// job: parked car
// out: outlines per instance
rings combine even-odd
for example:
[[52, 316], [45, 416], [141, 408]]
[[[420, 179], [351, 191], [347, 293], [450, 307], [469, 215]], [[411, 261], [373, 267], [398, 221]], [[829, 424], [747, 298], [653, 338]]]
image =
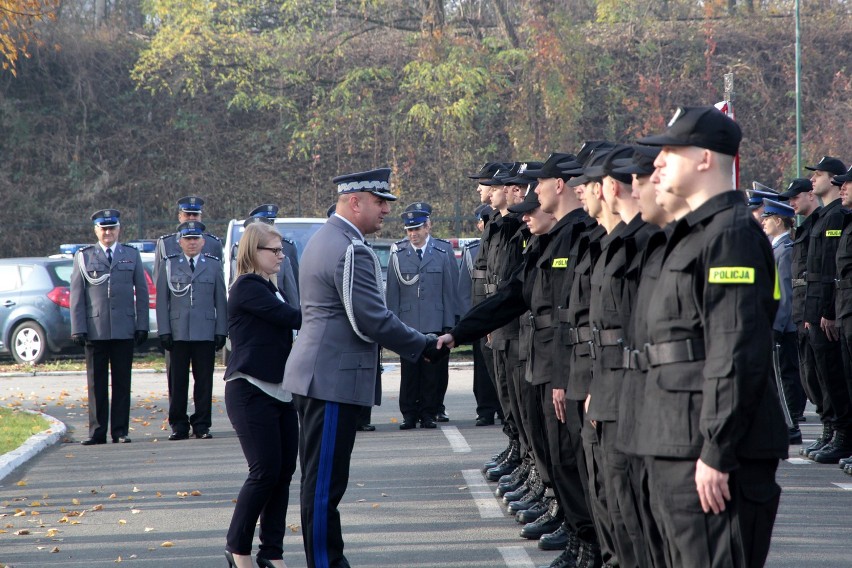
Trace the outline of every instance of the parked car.
[[32, 258], [20, 258], [0, 259], [0, 353], [10, 354], [16, 362], [37, 364], [45, 361], [49, 355], [59, 353], [73, 346], [70, 339], [70, 278], [73, 261], [67, 258]]
[[391, 239], [376, 238], [372, 239], [369, 238], [365, 240], [373, 249], [379, 259], [382, 269], [383, 282], [386, 284], [390, 255], [391, 246], [395, 241]]

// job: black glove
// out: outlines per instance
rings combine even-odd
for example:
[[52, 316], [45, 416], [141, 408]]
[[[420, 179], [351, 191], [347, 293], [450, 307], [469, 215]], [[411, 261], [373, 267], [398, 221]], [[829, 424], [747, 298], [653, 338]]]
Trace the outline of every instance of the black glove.
[[164, 350], [169, 351], [173, 348], [173, 338], [172, 334], [165, 334], [159, 336], [161, 346]]
[[87, 333], [79, 333], [71, 335], [71, 339], [74, 344], [81, 347], [84, 347], [87, 341]]
[[145, 330], [137, 330], [134, 335], [135, 345], [140, 346], [146, 342], [149, 333]]
[[449, 356], [451, 350], [447, 347], [443, 346], [439, 349], [437, 346], [437, 337], [433, 334], [426, 334], [427, 340], [426, 346], [421, 355], [421, 359], [432, 364], [436, 364]]
[[227, 336], [223, 335], [214, 335], [214, 346], [216, 351], [220, 351], [224, 347], [226, 343]]

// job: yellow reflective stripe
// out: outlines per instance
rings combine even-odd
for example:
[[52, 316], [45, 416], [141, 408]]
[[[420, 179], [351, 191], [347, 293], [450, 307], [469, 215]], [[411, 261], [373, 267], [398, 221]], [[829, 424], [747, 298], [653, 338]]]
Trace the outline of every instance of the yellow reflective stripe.
[[567, 268], [568, 260], [568, 258], [554, 258], [552, 264], [552, 268]]
[[826, 230], [825, 235], [827, 237], [840, 237], [842, 232], [842, 230]]
[[776, 266], [775, 273], [773, 299], [780, 302], [781, 296], [780, 280], [777, 268]]
[[755, 280], [755, 270], [751, 267], [710, 267], [708, 282], [712, 284], [753, 284]]
[[527, 244], [527, 241], [524, 239], [522, 242], [522, 248], [526, 248]]

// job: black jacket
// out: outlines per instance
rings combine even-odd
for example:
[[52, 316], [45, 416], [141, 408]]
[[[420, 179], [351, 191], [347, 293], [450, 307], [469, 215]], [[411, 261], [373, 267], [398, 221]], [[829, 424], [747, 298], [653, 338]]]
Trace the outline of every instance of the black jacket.
[[792, 274], [793, 282], [792, 319], [797, 324], [802, 323], [804, 315], [806, 287], [807, 260], [810, 238], [810, 232], [814, 223], [819, 216], [821, 208], [817, 209], [809, 215], [795, 231], [795, 235], [792, 244]]
[[804, 321], [818, 326], [822, 317], [831, 320], [836, 319], [835, 310], [835, 300], [836, 256], [844, 223], [845, 213], [841, 206], [841, 200], [838, 198], [823, 207], [811, 230], [807, 258], [806, 291]]

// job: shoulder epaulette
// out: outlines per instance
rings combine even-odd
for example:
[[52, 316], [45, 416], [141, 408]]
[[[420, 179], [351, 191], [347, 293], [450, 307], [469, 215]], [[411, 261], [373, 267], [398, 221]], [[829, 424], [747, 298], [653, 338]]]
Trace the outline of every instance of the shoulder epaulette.
[[408, 239], [402, 239], [398, 241], [393, 244], [399, 245], [411, 243], [410, 242]]
[[176, 258], [182, 255], [182, 253], [174, 253], [170, 255], [168, 255], [164, 258], [169, 259]]
[[432, 248], [437, 251], [442, 253], [447, 254], [448, 252], [446, 249], [436, 246], [434, 246], [434, 243], [431, 248]]
[[175, 233], [167, 233], [158, 237], [158, 240], [163, 240], [170, 237], [173, 237], [177, 234]]
[[78, 248], [76, 252], [80, 252], [91, 248], [95, 245], [90, 244], [89, 245], [85, 245]]
[[476, 240], [466, 243], [463, 248], [466, 249], [471, 249], [479, 246], [481, 241], [477, 240]]
[[447, 240], [432, 236], [431, 237], [432, 239], [436, 241], [442, 242], [446, 244], [451, 245], [451, 243]]
[[204, 256], [211, 259], [218, 261], [222, 261], [221, 260], [218, 256], [213, 255], [209, 253], [203, 253]]
[[210, 237], [217, 241], [220, 241], [221, 243], [221, 239], [215, 235], [214, 235], [211, 233], [209, 233], [205, 232], [204, 235], [206, 237]]

